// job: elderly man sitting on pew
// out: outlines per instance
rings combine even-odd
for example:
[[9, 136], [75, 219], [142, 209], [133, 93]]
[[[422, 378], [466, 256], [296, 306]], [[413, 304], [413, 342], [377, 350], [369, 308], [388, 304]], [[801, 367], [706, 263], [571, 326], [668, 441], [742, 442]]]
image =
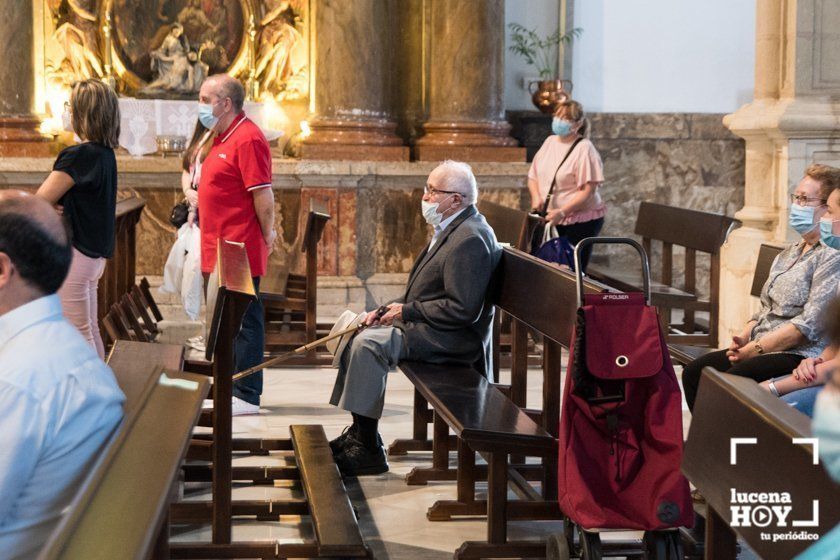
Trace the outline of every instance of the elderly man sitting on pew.
[[62, 316], [62, 307], [56, 292], [67, 275], [72, 256], [68, 235], [54, 209], [45, 201], [22, 191], [0, 191], [0, 412], [0, 545], [0, 558], [32, 558], [43, 544], [99, 453], [122, 418], [123, 395], [112, 373], [75, 327]]
[[388, 370], [402, 360], [469, 365], [485, 372], [489, 370], [489, 347], [493, 310], [485, 301], [486, 291], [501, 252], [493, 231], [476, 208], [477, 186], [471, 168], [465, 163], [445, 161], [429, 174], [422, 201], [422, 216], [434, 229], [431, 241], [416, 260], [410, 273], [404, 297], [388, 305], [384, 314], [373, 311], [366, 315], [364, 323], [370, 327], [357, 334], [341, 354], [337, 379], [330, 403], [352, 413], [354, 423], [330, 443], [338, 466], [344, 475], [380, 474], [389, 470], [378, 430], [378, 420], [382, 414]]

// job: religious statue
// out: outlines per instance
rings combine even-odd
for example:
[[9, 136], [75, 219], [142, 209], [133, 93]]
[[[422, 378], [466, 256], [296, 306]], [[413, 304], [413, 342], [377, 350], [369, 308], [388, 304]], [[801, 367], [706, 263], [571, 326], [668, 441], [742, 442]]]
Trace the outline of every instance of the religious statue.
[[68, 85], [80, 80], [92, 78], [101, 78], [104, 74], [100, 58], [97, 31], [96, 0], [49, 0], [48, 5], [55, 27], [52, 37], [60, 46], [63, 57], [48, 68], [48, 77], [61, 84]]
[[306, 72], [308, 57], [304, 37], [296, 26], [300, 19], [298, 15], [300, 8], [289, 0], [283, 0], [271, 9], [266, 5], [267, 12], [260, 22], [261, 31], [256, 59], [256, 76], [260, 81], [263, 90], [270, 92], [278, 101], [287, 98], [301, 97], [305, 94], [308, 83]]
[[208, 67], [201, 59], [202, 51], [197, 52], [191, 51], [189, 40], [184, 33], [184, 26], [180, 23], [175, 23], [159, 47], [150, 53], [151, 59], [151, 68], [155, 79], [139, 92], [145, 95], [154, 95], [160, 92], [171, 94], [194, 95], [200, 88], [202, 82], [207, 75]]

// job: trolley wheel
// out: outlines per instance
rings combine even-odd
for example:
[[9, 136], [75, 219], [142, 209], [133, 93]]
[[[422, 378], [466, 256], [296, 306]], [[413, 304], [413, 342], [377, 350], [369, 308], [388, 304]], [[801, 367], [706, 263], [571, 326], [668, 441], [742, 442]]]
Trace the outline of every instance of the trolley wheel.
[[571, 556], [571, 552], [565, 535], [553, 534], [548, 537], [546, 545], [546, 560], [570, 560]]
[[581, 553], [580, 556], [581, 560], [601, 560], [602, 558], [601, 542], [599, 534], [596, 532], [587, 532], [581, 529], [580, 530]]

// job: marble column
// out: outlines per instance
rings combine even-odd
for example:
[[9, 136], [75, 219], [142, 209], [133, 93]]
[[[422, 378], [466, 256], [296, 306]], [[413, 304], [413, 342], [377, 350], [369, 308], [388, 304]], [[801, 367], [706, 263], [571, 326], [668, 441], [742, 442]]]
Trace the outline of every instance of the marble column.
[[40, 121], [33, 113], [34, 94], [33, 47], [33, 9], [32, 2], [21, 2], [17, 0], [0, 0], [0, 50], [3, 54], [3, 61], [0, 65], [0, 156], [40, 156], [49, 154], [49, 144], [46, 138], [38, 132]]
[[836, 148], [840, 133], [840, 51], [837, 47], [837, 30], [840, 25], [840, 4], [833, 0], [757, 0], [756, 21], [756, 51], [754, 101], [724, 118], [724, 124], [746, 141], [745, 206], [734, 215], [744, 224], [732, 233], [722, 252], [720, 333], [722, 342], [727, 335], [741, 330], [758, 303], [754, 298], [747, 298], [759, 247], [762, 242], [784, 243], [797, 238], [788, 224], [788, 197], [810, 163], [824, 163], [840, 167], [840, 153]]
[[314, 26], [314, 111], [311, 123], [312, 134], [303, 142], [301, 156], [305, 159], [404, 160], [409, 159], [409, 150], [395, 133], [396, 123], [390, 113], [390, 86], [391, 34], [388, 24], [391, 12], [388, 0], [312, 0], [311, 15]]
[[436, 160], [451, 158], [473, 161], [525, 161], [525, 150], [509, 135], [510, 125], [504, 120], [504, 53], [505, 39], [504, 16], [504, 0], [429, 0], [430, 13], [427, 21], [428, 118], [422, 126], [423, 135], [415, 143], [415, 158], [419, 160]]

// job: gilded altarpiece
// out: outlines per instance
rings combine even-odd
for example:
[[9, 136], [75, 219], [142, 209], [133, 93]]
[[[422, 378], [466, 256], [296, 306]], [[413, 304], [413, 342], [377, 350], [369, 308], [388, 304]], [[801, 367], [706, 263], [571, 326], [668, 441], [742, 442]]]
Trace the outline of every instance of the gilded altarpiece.
[[309, 91], [309, 0], [37, 0], [35, 7], [36, 110], [54, 118], [60, 114], [72, 83], [84, 78], [98, 78], [110, 82], [122, 96], [161, 99], [195, 99], [202, 80], [212, 73], [226, 72], [241, 79], [247, 87], [249, 99], [266, 103], [273, 114], [275, 128], [294, 131], [307, 110]]

